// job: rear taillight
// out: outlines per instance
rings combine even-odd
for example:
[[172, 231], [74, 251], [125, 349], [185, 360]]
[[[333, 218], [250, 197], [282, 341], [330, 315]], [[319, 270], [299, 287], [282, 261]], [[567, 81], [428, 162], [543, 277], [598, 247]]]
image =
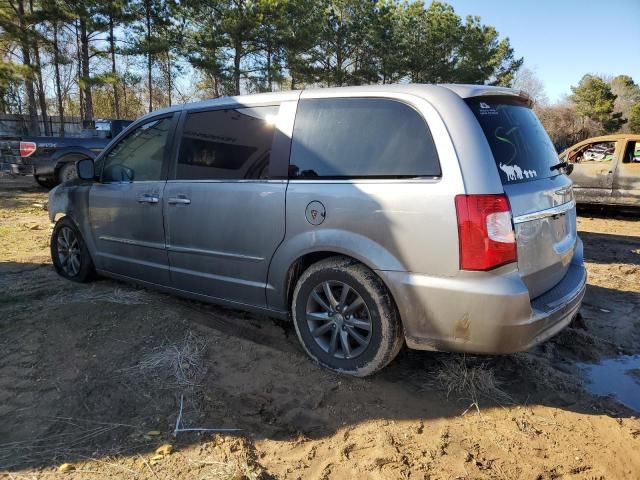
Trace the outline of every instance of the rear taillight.
[[23, 157], [28, 157], [33, 154], [36, 150], [37, 146], [34, 142], [25, 142], [21, 141], [20, 144], [20, 156]]
[[505, 195], [490, 194], [492, 195], [456, 195], [455, 200], [458, 221], [460, 260], [460, 268], [464, 270], [490, 270], [517, 260], [517, 251], [509, 202]]

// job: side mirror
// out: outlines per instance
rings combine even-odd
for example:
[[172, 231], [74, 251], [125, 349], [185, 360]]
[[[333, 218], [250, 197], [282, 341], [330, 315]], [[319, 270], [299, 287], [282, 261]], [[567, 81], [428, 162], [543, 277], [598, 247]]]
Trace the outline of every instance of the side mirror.
[[94, 160], [86, 158], [76, 161], [76, 169], [78, 178], [85, 180], [95, 180], [95, 169]]
[[574, 169], [574, 164], [569, 162], [565, 168], [566, 175], [571, 175]]

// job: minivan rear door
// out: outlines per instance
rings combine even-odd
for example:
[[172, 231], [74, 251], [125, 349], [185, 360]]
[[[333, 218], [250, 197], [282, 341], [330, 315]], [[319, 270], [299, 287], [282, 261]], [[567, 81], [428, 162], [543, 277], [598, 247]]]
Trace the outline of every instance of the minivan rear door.
[[506, 194], [511, 206], [516, 234], [519, 272], [529, 290], [531, 298], [535, 298], [552, 288], [563, 279], [569, 267], [577, 242], [575, 201], [571, 181], [561, 170], [556, 152], [545, 130], [528, 104], [517, 97], [485, 96], [466, 100], [478, 120], [490, 146]]

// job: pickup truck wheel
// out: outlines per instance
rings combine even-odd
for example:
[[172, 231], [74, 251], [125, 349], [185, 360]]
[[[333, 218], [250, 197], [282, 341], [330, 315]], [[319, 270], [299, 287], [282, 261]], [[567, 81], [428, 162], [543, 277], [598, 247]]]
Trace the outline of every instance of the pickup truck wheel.
[[58, 175], [59, 184], [73, 180], [77, 178], [77, 173], [75, 164], [75, 160], [70, 162], [65, 162], [59, 170]]
[[395, 358], [403, 342], [401, 323], [393, 300], [389, 292], [377, 275], [362, 264], [345, 257], [333, 257], [314, 264], [303, 273], [294, 290], [292, 306], [293, 319], [297, 335], [307, 354], [317, 363], [336, 372], [361, 377], [372, 374], [384, 367]]
[[34, 178], [37, 184], [44, 188], [50, 189], [54, 187], [57, 183], [55, 179], [49, 177], [35, 176]]
[[95, 275], [95, 271], [93, 262], [81, 234], [73, 221], [66, 217], [62, 217], [56, 224], [53, 230], [51, 241], [51, 254], [54, 267], [59, 275], [70, 280], [83, 283], [92, 280]]

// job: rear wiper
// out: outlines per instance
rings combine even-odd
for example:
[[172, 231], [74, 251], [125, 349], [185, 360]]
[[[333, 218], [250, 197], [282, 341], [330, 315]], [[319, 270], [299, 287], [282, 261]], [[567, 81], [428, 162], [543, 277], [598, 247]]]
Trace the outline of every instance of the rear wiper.
[[564, 161], [550, 167], [551, 172], [552, 171], [568, 167], [570, 162]]

